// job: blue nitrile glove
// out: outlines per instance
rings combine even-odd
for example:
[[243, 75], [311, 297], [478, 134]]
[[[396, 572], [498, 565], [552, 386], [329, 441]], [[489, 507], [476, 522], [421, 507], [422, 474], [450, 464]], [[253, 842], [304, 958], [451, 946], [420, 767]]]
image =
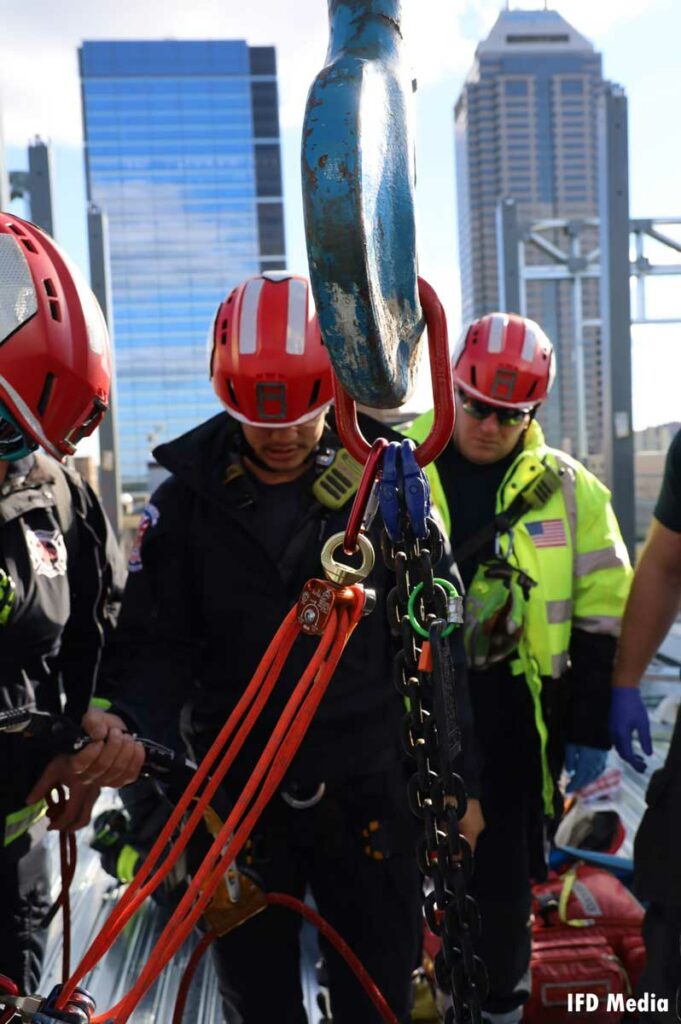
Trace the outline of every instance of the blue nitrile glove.
[[583, 745], [567, 743], [565, 747], [565, 770], [572, 777], [565, 791], [569, 793], [577, 791], [592, 782], [602, 774], [605, 768], [607, 759], [607, 751]]
[[645, 759], [633, 750], [632, 741], [636, 732], [642, 751], [647, 755], [652, 755], [652, 747], [648, 714], [637, 687], [613, 686], [612, 691], [609, 725], [612, 740], [620, 757], [631, 765], [638, 772], [644, 772], [646, 767]]

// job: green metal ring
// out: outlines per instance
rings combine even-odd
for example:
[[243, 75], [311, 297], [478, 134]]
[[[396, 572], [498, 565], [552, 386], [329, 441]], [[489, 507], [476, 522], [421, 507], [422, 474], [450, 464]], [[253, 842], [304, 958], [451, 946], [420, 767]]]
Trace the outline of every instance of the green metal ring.
[[[423, 588], [423, 583], [418, 583], [409, 596], [407, 611], [410, 623], [417, 634], [427, 639], [429, 637], [429, 633], [421, 624], [417, 619], [414, 612], [415, 601]], [[458, 597], [460, 596], [455, 586], [448, 580], [440, 578], [434, 578], [434, 583], [438, 584], [444, 588], [450, 596]], [[452, 622], [448, 624], [442, 633], [443, 638], [449, 636], [453, 631], [456, 624]]]

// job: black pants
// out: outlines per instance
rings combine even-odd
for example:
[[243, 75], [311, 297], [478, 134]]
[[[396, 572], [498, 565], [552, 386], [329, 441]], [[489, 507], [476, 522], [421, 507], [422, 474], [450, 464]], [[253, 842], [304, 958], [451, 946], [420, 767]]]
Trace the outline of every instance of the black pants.
[[646, 794], [647, 808], [636, 836], [634, 848], [635, 892], [648, 906], [643, 925], [643, 933], [646, 949], [646, 967], [639, 983], [637, 995], [647, 992], [669, 1001], [669, 1012], [640, 1015], [639, 1020], [651, 1023], [681, 1021], [681, 1005], [676, 1009], [677, 992], [681, 1003], [681, 709], [678, 714], [665, 766], [653, 774]]
[[[409, 1021], [410, 976], [419, 959], [421, 940], [421, 887], [415, 858], [416, 822], [406, 804], [406, 772], [398, 763], [378, 775], [350, 779], [341, 787], [332, 787], [316, 806], [303, 810], [292, 809], [277, 793], [256, 828], [244, 857], [267, 892], [285, 892], [303, 900], [307, 887], [312, 891], [319, 912], [338, 931], [369, 972], [400, 1021]], [[300, 979], [299, 916], [285, 909], [271, 906], [213, 944], [227, 1024], [304, 1024], [306, 1020]], [[329, 944], [319, 937], [328, 972], [334, 1024], [378, 1024], [380, 1019], [358, 982]], [[361, 833], [373, 820], [381, 823], [374, 842], [385, 854], [384, 859], [373, 859], [363, 850], [368, 841]]]
[[645, 992], [656, 996], [658, 1002], [662, 999], [668, 1000], [668, 1012], [657, 1011], [638, 1015], [637, 1020], [643, 1024], [670, 1024], [681, 1020], [681, 907], [651, 903], [646, 912], [643, 925], [643, 933], [646, 949], [646, 966], [639, 982], [636, 995], [640, 998]]
[[21, 837], [7, 847], [0, 847], [0, 905], [2, 909], [2, 925], [0, 929], [0, 972], [13, 980], [24, 994], [36, 993], [39, 985], [46, 942], [46, 930], [41, 927], [41, 922], [50, 907], [50, 880], [48, 852], [42, 837], [44, 830], [39, 824], [29, 833]]
[[531, 930], [530, 926], [531, 878], [540, 877], [545, 870], [543, 859], [543, 818], [539, 795], [541, 785], [537, 735], [533, 725], [533, 714], [526, 683], [522, 677], [513, 677], [502, 664], [484, 672], [471, 672], [471, 689], [476, 725], [483, 756], [482, 787], [482, 806], [486, 827], [478, 840], [470, 891], [481, 909], [482, 935], [476, 950], [486, 964], [489, 980], [489, 995], [482, 1008], [490, 1013], [508, 1013], [527, 1001], [530, 991]]

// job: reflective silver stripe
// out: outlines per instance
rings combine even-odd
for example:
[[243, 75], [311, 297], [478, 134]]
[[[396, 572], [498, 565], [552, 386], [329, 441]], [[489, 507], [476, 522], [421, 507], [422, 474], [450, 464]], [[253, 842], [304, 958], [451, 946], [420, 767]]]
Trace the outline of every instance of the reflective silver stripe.
[[590, 616], [574, 617], [573, 626], [581, 629], [587, 632], [597, 634], [605, 634], [619, 637], [621, 629], [621, 618], [617, 616], [604, 616]]
[[566, 599], [562, 600], [554, 600], [546, 602], [547, 620], [549, 624], [560, 624], [571, 620], [572, 614], [573, 603], [571, 599]]
[[537, 340], [535, 332], [526, 319], [525, 324], [525, 333], [523, 345], [521, 353], [521, 359], [528, 362], [531, 362], [537, 347]]
[[8, 814], [5, 819], [4, 837], [3, 846], [8, 846], [15, 840], [25, 833], [46, 814], [47, 804], [45, 800], [41, 800], [33, 804], [25, 807], [18, 811]]
[[247, 283], [242, 302], [239, 332], [239, 352], [244, 355], [255, 354], [257, 342], [257, 320], [260, 295], [265, 282], [260, 278], [256, 278]]
[[307, 287], [304, 281], [291, 279], [288, 284], [288, 318], [286, 344], [286, 352], [293, 355], [304, 355], [305, 337], [307, 322]]
[[49, 440], [45, 435], [40, 424], [19, 394], [5, 378], [0, 375], [0, 386], [7, 394], [19, 412], [20, 418], [28, 425], [28, 431], [37, 442], [50, 454], [61, 461], [62, 454]]
[[5, 234], [0, 237], [0, 341], [4, 342], [17, 328], [28, 321], [39, 310], [36, 291], [26, 257], [16, 237]]
[[564, 653], [552, 655], [551, 662], [551, 666], [552, 678], [557, 679], [563, 675], [569, 666], [569, 656], [568, 652], [562, 652]]
[[615, 546], [609, 547], [576, 555], [575, 562], [575, 575], [579, 578], [600, 570], [615, 568], [623, 568], [626, 564], [624, 559]]
[[492, 314], [488, 342], [488, 353], [500, 353], [503, 348], [504, 335], [508, 320], [508, 316], [501, 314]]

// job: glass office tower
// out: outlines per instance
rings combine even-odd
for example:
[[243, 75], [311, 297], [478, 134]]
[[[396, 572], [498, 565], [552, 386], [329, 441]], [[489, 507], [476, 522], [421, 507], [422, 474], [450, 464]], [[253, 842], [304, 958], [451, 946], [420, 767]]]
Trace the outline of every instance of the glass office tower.
[[121, 476], [124, 488], [145, 490], [150, 449], [155, 443], [174, 437], [220, 410], [208, 380], [207, 333], [219, 301], [233, 285], [252, 273], [285, 267], [281, 165], [275, 51], [270, 47], [250, 47], [243, 41], [85, 41], [79, 52], [81, 76], [88, 199], [108, 214], [117, 376], [117, 402]]
[[[598, 216], [598, 172], [597, 111], [603, 83], [601, 54], [555, 10], [503, 10], [489, 35], [477, 47], [475, 60], [455, 107], [459, 240], [463, 315], [464, 323], [499, 308], [495, 211], [499, 197], [514, 197], [521, 223], [556, 218], [579, 219]], [[550, 443], [573, 448], [577, 435], [573, 305], [569, 282], [534, 281], [527, 284], [527, 314], [541, 323], [556, 345], [558, 368], [557, 386], [541, 415]], [[598, 454], [602, 448], [603, 386], [599, 330], [591, 326], [584, 335], [587, 393], [586, 419], [590, 453]], [[595, 321], [599, 315], [598, 283], [592, 280], [584, 285], [584, 316]], [[593, 248], [598, 247], [597, 231], [593, 231]], [[565, 245], [565, 238], [555, 237], [554, 243]]]

